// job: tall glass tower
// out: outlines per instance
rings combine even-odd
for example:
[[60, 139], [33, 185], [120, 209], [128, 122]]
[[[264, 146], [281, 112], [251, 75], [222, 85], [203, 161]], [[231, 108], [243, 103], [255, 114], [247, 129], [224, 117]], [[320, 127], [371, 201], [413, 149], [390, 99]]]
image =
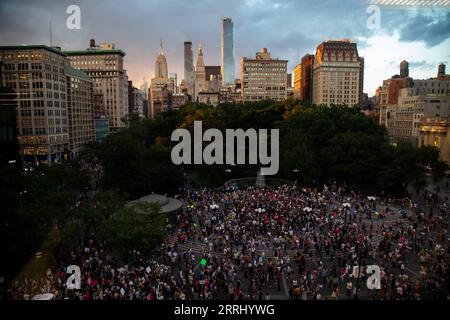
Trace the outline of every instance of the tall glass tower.
[[195, 74], [193, 59], [192, 42], [188, 41], [190, 42], [184, 42], [184, 75], [185, 85], [187, 89], [189, 95], [193, 95], [194, 94]]
[[235, 80], [235, 61], [234, 38], [234, 31], [233, 22], [231, 18], [225, 18], [221, 20], [222, 29], [221, 32], [221, 67], [222, 85], [233, 85]]

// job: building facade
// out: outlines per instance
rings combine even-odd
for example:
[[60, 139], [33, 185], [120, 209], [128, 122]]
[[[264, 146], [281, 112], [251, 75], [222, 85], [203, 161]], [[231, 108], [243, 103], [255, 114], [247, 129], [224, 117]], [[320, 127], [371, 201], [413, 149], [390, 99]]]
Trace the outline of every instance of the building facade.
[[221, 71], [222, 85], [225, 86], [233, 85], [235, 80], [235, 59], [234, 36], [234, 26], [233, 22], [231, 18], [221, 19]]
[[149, 91], [150, 98], [149, 103], [150, 112], [150, 116], [153, 120], [159, 113], [169, 110], [170, 108], [171, 91], [170, 90], [170, 79], [166, 78], [155, 78], [152, 79]]
[[178, 92], [178, 86], [177, 77], [177, 73], [171, 73], [169, 74], [170, 84], [170, 90], [173, 94], [177, 94]]
[[294, 98], [307, 102], [312, 102], [312, 91], [313, 85], [312, 81], [313, 77], [313, 73], [314, 55], [307, 54], [301, 59], [301, 63], [295, 66], [294, 71]]
[[380, 125], [388, 126], [386, 123], [388, 115], [388, 107], [393, 105], [397, 105], [400, 93], [400, 90], [411, 87], [413, 83], [412, 79], [408, 77], [409, 78], [402, 78], [395, 76], [390, 79], [383, 81], [383, 85], [381, 88], [380, 95], [381, 95], [379, 103], [380, 117]]
[[160, 48], [160, 52], [155, 62], [155, 78], [168, 78], [168, 67], [166, 58], [164, 54], [163, 49], [162, 41], [161, 39]]
[[195, 90], [194, 101], [198, 101], [198, 96], [200, 92], [204, 92], [206, 89], [206, 73], [204, 61], [203, 56], [203, 51], [201, 45], [200, 45], [198, 50], [198, 54], [195, 72]]
[[313, 90], [313, 75], [314, 55], [310, 54], [306, 54], [301, 60], [301, 68], [300, 91], [300, 100], [307, 102], [312, 102]]
[[167, 110], [170, 108], [170, 98], [172, 85], [172, 81], [168, 76], [168, 68], [167, 61], [164, 55], [162, 44], [161, 41], [160, 52], [156, 59], [155, 66], [155, 77], [151, 81], [149, 92], [149, 97], [150, 117], [153, 118], [158, 114]]
[[73, 51], [66, 51], [65, 53], [69, 57], [70, 63], [73, 68], [85, 71], [93, 81], [94, 91], [101, 94], [103, 98], [103, 106], [110, 123], [110, 127], [113, 131], [125, 126], [127, 124], [122, 120], [129, 114], [128, 83], [128, 77], [124, 68], [123, 59], [125, 54], [122, 50], [116, 49], [114, 44], [110, 43], [103, 43], [97, 46], [92, 38], [89, 48], [85, 50]]
[[219, 92], [200, 92], [198, 96], [198, 102], [201, 103], [211, 105], [214, 107], [216, 107], [219, 103]]
[[313, 90], [312, 103], [319, 105], [345, 105], [351, 107], [358, 105], [362, 99], [363, 79], [364, 59], [358, 55], [357, 45], [347, 40], [333, 40], [324, 42], [317, 47], [313, 67]]
[[68, 122], [70, 154], [71, 158], [74, 158], [78, 156], [82, 146], [95, 140], [94, 119], [93, 89], [93, 85], [92, 81], [86, 73], [80, 70], [74, 69], [70, 67], [66, 67], [67, 83], [67, 100]]
[[379, 89], [379, 96], [377, 109], [379, 110], [379, 124], [387, 127], [388, 109], [388, 105], [394, 105], [398, 104], [398, 100], [401, 89], [405, 88], [409, 88], [413, 86], [413, 79], [409, 77], [409, 63], [405, 60], [400, 63], [400, 75], [395, 75], [388, 79], [384, 80], [382, 85]]
[[136, 114], [141, 118], [147, 117], [146, 116], [144, 108], [144, 100], [145, 102], [144, 94], [141, 90], [134, 87], [132, 88], [132, 92], [133, 100], [132, 98], [133, 103], [131, 109], [131, 113]]
[[171, 109], [176, 110], [178, 110], [182, 108], [185, 104], [189, 102], [189, 96], [186, 91], [185, 92], [172, 95], [171, 100]]
[[287, 88], [289, 88], [293, 87], [292, 80], [292, 73], [287, 73], [287, 85], [286, 83]]
[[434, 119], [438, 121], [445, 119], [450, 116], [450, 95], [446, 94], [421, 94], [417, 95], [417, 90], [413, 88], [402, 88], [398, 98], [398, 104], [387, 105], [387, 118], [386, 125], [391, 142], [408, 141], [417, 146], [419, 140], [420, 124], [425, 119]]
[[2, 75], [2, 63], [0, 60], [0, 169], [12, 163], [20, 164], [21, 160], [19, 149], [20, 151], [17, 135], [16, 126], [17, 128], [16, 115], [17, 103], [16, 92], [10, 88], [3, 86]]
[[34, 46], [25, 45], [21, 46], [6, 46], [0, 47], [0, 59], [4, 64], [3, 73], [4, 85], [16, 92], [17, 110], [16, 116], [17, 126], [17, 136], [20, 148], [20, 155], [25, 165], [50, 164], [63, 160], [69, 153], [69, 142], [66, 77], [65, 68], [68, 64], [66, 56], [59, 50], [42, 45]]
[[439, 119], [433, 118], [425, 118], [420, 122], [419, 129], [419, 146], [431, 146], [436, 147], [439, 151], [439, 156], [440, 160], [444, 161], [448, 165], [450, 165], [450, 118], [443, 118]]
[[301, 75], [302, 64], [300, 63], [294, 67], [294, 81], [293, 85], [294, 91], [294, 98], [296, 99], [300, 99], [301, 95], [300, 91], [301, 87], [301, 83], [302, 73]]
[[195, 79], [195, 73], [193, 61], [193, 57], [192, 42], [184, 42], [184, 86], [186, 89], [188, 94], [192, 96], [194, 95]]
[[285, 101], [287, 94], [286, 86], [287, 78], [287, 60], [272, 59], [270, 54], [265, 47], [262, 51], [257, 53], [255, 58], [242, 58], [241, 63], [242, 74], [241, 87], [242, 101], [259, 101], [264, 100]]

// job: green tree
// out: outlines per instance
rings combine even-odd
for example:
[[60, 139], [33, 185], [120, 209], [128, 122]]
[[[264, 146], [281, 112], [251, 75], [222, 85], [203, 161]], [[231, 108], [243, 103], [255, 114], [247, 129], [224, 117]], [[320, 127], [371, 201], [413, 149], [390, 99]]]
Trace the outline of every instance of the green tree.
[[108, 245], [112, 248], [119, 251], [125, 258], [129, 258], [129, 253], [136, 250], [142, 253], [147, 254], [161, 242], [165, 234], [166, 216], [160, 212], [160, 207], [155, 204], [150, 204], [137, 203], [127, 205], [120, 209], [113, 215], [104, 221], [103, 226], [103, 233]]

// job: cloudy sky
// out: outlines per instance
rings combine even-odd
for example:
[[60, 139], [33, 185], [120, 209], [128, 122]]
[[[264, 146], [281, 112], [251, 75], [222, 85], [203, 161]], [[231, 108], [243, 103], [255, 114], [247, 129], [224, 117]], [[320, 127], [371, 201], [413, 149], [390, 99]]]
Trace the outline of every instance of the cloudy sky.
[[[53, 33], [53, 44], [60, 46], [65, 50], [82, 49], [87, 48], [90, 38], [95, 38], [97, 42], [114, 42], [116, 47], [126, 51], [125, 64], [130, 79], [137, 85], [154, 76], [154, 62], [159, 50], [159, 39], [162, 38], [170, 72], [177, 72], [179, 81], [183, 78], [183, 41], [192, 41], [196, 50], [200, 41], [203, 45], [206, 65], [220, 65], [220, 17], [231, 17], [235, 22], [236, 76], [240, 76], [239, 61], [242, 56], [252, 56], [263, 47], [267, 47], [274, 57], [288, 59], [290, 72], [305, 53], [314, 53], [318, 44], [327, 39], [349, 38], [357, 42], [360, 55], [365, 56], [365, 91], [371, 96], [383, 80], [399, 72], [398, 65], [404, 58], [410, 62], [410, 75], [415, 78], [426, 78], [435, 76], [438, 64], [442, 62], [448, 65], [450, 60], [450, 7], [380, 7], [380, 23], [378, 28], [371, 24], [373, 11], [368, 10], [367, 0], [125, 0], [0, 0], [0, 45], [27, 44], [49, 44], [49, 21], [51, 21]], [[66, 27], [66, 8], [74, 3], [81, 8], [81, 30], [71, 30]]]

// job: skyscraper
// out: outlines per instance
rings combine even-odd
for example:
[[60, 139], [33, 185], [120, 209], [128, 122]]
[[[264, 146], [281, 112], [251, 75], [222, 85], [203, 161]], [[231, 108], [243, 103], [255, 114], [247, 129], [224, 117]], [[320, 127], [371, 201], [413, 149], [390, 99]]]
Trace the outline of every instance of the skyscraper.
[[192, 42], [184, 42], [184, 83], [185, 87], [187, 90], [188, 94], [192, 96], [194, 93], [194, 82], [195, 84], [194, 75], [193, 55], [192, 46]]
[[0, 58], [5, 64], [3, 73], [5, 85], [16, 92], [17, 112], [17, 137], [20, 147], [20, 154], [25, 165], [45, 163], [49, 165], [64, 158], [69, 151], [69, 141], [66, 80], [65, 67], [69, 64], [66, 56], [59, 50], [42, 45], [25, 45], [21, 46], [8, 46], [0, 47]]
[[233, 85], [235, 80], [235, 63], [234, 40], [234, 31], [233, 22], [231, 18], [226, 18], [221, 20], [222, 29], [221, 36], [221, 65], [222, 85]]
[[95, 39], [91, 39], [89, 48], [85, 50], [67, 51], [64, 53], [69, 57], [70, 64], [73, 68], [85, 71], [92, 80], [94, 89], [94, 94], [103, 98], [102, 106], [105, 110], [106, 115], [109, 121], [110, 128], [114, 131], [127, 125], [121, 120], [129, 114], [128, 97], [128, 79], [124, 65], [124, 60], [125, 52], [119, 49], [116, 49], [114, 43], [101, 43], [98, 47], [95, 43]]
[[162, 42], [161, 40], [160, 47], [160, 52], [156, 60], [155, 65], [155, 77], [151, 81], [149, 92], [149, 97], [150, 115], [152, 119], [159, 113], [168, 110], [170, 106], [170, 92], [171, 81], [168, 76], [168, 71], [167, 62], [163, 51]]
[[157, 58], [155, 64], [155, 78], [168, 78], [168, 71], [167, 62], [163, 52], [163, 48], [162, 41], [161, 39], [160, 46], [160, 53]]
[[169, 74], [170, 84], [170, 89], [173, 94], [177, 94], [178, 92], [178, 88], [177, 73], [171, 73]]
[[313, 75], [312, 79], [313, 85], [313, 89], [312, 102], [316, 104], [333, 105], [345, 105], [351, 107], [358, 105], [362, 98], [363, 77], [364, 59], [358, 55], [357, 44], [345, 39], [343, 40], [333, 40], [324, 42], [317, 47], [313, 67]]
[[205, 66], [203, 58], [203, 53], [201, 44], [200, 43], [198, 51], [198, 55], [195, 73], [195, 100], [197, 100], [198, 94], [201, 92], [205, 91], [206, 84], [205, 83]]

